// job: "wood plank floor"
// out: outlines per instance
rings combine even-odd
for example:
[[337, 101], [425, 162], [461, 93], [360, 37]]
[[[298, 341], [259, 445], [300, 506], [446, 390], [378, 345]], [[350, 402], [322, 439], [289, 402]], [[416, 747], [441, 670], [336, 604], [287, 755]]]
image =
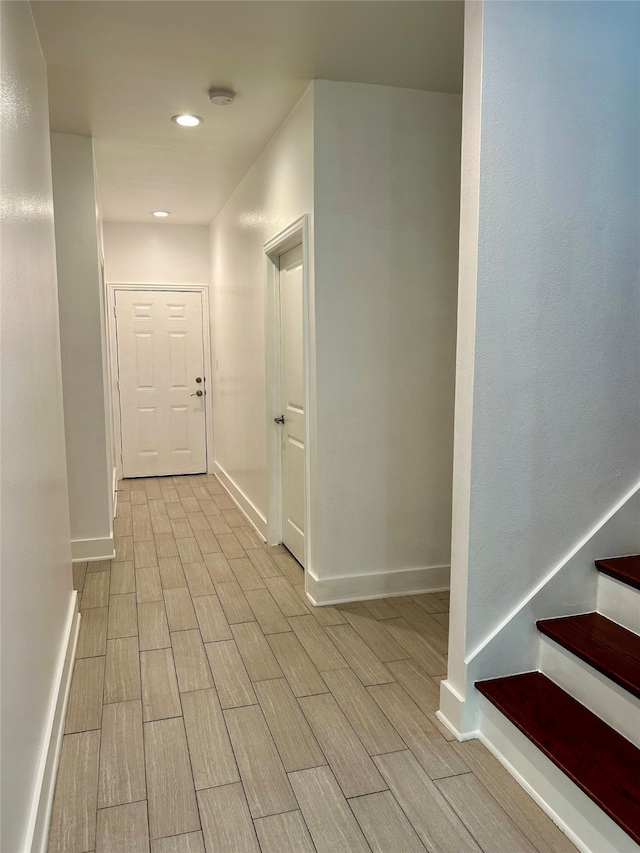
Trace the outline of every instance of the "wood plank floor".
[[282, 547], [266, 547], [213, 475], [121, 481], [115, 527], [117, 560], [74, 565], [74, 583], [79, 592], [82, 620], [50, 830], [49, 853], [282, 853], [375, 851], [382, 853], [477, 851], [488, 853], [569, 853], [576, 849], [478, 741], [458, 745], [436, 718], [439, 680], [445, 675], [448, 593], [411, 596], [314, 609], [304, 596], [302, 569]]

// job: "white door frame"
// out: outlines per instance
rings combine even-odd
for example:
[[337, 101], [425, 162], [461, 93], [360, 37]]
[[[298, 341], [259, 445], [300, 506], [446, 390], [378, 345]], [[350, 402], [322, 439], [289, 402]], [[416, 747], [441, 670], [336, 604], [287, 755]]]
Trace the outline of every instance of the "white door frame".
[[309, 219], [306, 213], [274, 237], [264, 245], [266, 264], [266, 332], [268, 497], [267, 544], [274, 545], [282, 542], [282, 449], [281, 430], [274, 422], [274, 418], [282, 415], [280, 325], [279, 256], [302, 243], [303, 263], [303, 372], [305, 388], [305, 569], [312, 570], [315, 541], [312, 508], [312, 448], [313, 432], [310, 355], [312, 350], [310, 345], [311, 281]]
[[205, 404], [206, 430], [206, 471], [210, 473], [213, 462], [213, 414], [212, 410], [213, 394], [213, 376], [211, 352], [211, 320], [209, 306], [209, 288], [205, 285], [181, 285], [107, 282], [107, 321], [110, 346], [111, 376], [111, 392], [113, 419], [112, 427], [114, 432], [117, 453], [115, 462], [117, 479], [122, 479], [123, 474], [122, 463], [122, 440], [120, 398], [117, 382], [118, 372], [118, 359], [115, 310], [117, 290], [130, 291], [197, 292], [202, 293], [204, 364], [206, 385]]

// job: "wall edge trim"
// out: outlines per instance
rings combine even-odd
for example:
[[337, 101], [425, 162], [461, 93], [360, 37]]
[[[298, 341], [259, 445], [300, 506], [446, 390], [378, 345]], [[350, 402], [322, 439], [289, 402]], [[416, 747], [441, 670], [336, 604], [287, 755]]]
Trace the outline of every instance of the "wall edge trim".
[[267, 520], [260, 512], [224, 469], [215, 460], [213, 463], [213, 472], [218, 478], [225, 489], [259, 534], [262, 539], [266, 542], [267, 530]]
[[74, 667], [81, 617], [77, 604], [78, 596], [74, 589], [71, 599], [62, 644], [62, 649], [57, 666], [42, 746], [40, 760], [25, 839], [24, 850], [33, 853], [45, 853], [47, 845], [57, 775], [64, 733], [64, 726]]

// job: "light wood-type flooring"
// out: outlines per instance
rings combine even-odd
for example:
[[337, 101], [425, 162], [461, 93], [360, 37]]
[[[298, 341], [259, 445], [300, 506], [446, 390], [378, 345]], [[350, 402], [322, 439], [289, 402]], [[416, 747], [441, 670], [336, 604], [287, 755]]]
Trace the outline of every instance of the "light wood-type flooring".
[[458, 744], [436, 718], [440, 680], [446, 671], [448, 594], [439, 593], [316, 608], [304, 597], [302, 568], [282, 547], [267, 548], [215, 477], [207, 475], [120, 482], [115, 528], [116, 561], [74, 565], [82, 618], [50, 830], [49, 853], [304, 853], [315, 850], [325, 853], [425, 853], [553, 853], [575, 848], [478, 741]]

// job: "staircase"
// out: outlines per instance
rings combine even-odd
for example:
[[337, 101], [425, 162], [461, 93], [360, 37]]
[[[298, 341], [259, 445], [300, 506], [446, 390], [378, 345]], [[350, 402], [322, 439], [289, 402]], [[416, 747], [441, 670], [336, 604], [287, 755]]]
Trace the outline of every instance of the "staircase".
[[598, 572], [597, 612], [536, 622], [541, 638], [540, 671], [476, 682], [477, 689], [626, 833], [633, 842], [640, 845], [640, 555], [595, 561]]

